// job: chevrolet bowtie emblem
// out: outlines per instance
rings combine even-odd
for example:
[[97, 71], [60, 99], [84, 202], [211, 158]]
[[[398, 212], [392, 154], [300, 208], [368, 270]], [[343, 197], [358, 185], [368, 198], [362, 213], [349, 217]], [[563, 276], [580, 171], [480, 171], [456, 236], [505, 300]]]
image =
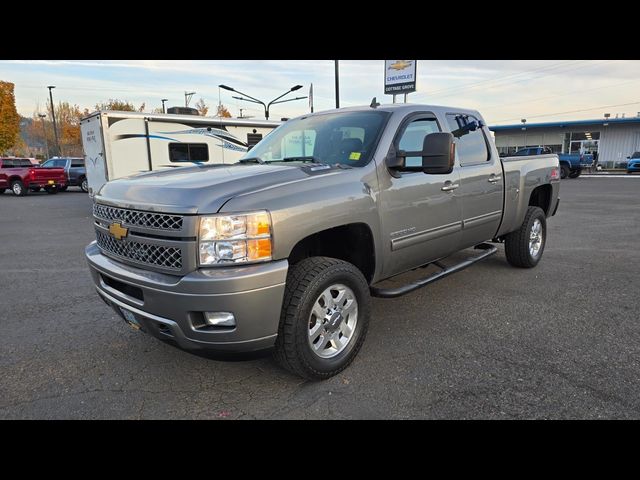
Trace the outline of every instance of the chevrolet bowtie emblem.
[[115, 239], [120, 240], [126, 237], [128, 233], [128, 229], [124, 227], [122, 227], [120, 223], [113, 223], [109, 225], [109, 232]]
[[399, 70], [403, 70], [407, 68], [412, 65], [412, 61], [403, 60], [399, 60], [394, 63], [389, 65], [389, 69], [393, 69], [399, 71]]

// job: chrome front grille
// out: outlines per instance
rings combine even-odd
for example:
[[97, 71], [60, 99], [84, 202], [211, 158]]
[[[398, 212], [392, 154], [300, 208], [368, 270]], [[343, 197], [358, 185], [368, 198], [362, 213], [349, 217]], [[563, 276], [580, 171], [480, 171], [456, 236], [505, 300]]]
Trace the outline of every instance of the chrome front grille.
[[183, 217], [178, 215], [174, 215], [133, 210], [114, 207], [101, 204], [94, 204], [93, 209], [93, 213], [95, 217], [109, 222], [118, 221], [124, 224], [128, 225], [160, 230], [171, 231], [180, 231], [183, 227]]
[[156, 245], [144, 243], [129, 239], [122, 241], [116, 240], [111, 236], [96, 229], [97, 243], [101, 249], [109, 254], [134, 263], [178, 271], [182, 270], [183, 264], [182, 248]]

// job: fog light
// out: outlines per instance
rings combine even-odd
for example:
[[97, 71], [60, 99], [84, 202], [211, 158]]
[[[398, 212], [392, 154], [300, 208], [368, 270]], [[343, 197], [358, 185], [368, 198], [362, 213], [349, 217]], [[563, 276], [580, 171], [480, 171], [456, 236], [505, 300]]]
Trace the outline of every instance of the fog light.
[[235, 318], [233, 314], [229, 312], [204, 312], [205, 324], [213, 326], [218, 326], [233, 327], [236, 325]]

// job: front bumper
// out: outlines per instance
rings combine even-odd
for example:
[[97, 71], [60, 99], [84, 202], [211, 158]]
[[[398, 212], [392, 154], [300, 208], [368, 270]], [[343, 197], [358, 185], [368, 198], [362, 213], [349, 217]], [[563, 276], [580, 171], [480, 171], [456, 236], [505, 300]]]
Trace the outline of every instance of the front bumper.
[[630, 172], [640, 172], [640, 163], [634, 163], [632, 164], [628, 164], [627, 167], [627, 171]]
[[[181, 277], [149, 271], [123, 264], [103, 255], [94, 240], [85, 250], [92, 278], [98, 293], [105, 302], [113, 308], [119, 316], [124, 318], [121, 307], [134, 314], [142, 329], [158, 338], [171, 341], [186, 350], [207, 350], [225, 352], [247, 352], [268, 349], [274, 345], [277, 334], [288, 266], [285, 260], [247, 266], [204, 269], [198, 270]], [[236, 327], [205, 327], [202, 320], [204, 311], [213, 312], [232, 312], [236, 320]]]

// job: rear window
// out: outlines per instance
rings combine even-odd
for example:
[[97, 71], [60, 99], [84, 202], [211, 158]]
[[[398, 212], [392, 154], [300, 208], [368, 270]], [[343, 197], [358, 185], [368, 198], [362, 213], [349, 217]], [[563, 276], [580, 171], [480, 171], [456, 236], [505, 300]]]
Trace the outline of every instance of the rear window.
[[169, 158], [171, 162], [189, 162], [208, 161], [209, 159], [208, 145], [204, 143], [169, 143]]

